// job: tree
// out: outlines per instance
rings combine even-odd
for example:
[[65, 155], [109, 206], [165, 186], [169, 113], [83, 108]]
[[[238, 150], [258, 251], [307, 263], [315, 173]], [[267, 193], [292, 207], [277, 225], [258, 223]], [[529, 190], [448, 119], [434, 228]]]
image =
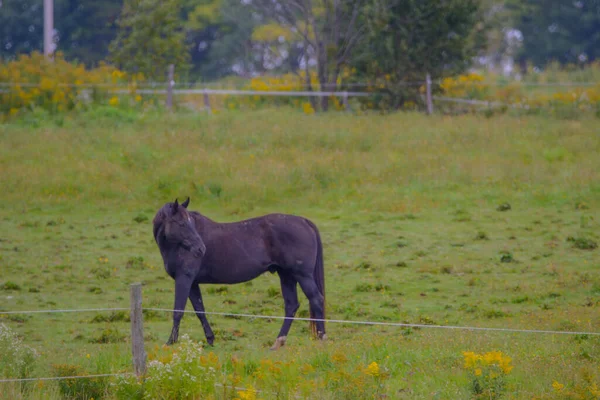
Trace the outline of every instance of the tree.
[[55, 23], [58, 34], [58, 49], [64, 53], [66, 59], [78, 61], [90, 66], [94, 66], [107, 57], [110, 43], [115, 37], [117, 32], [116, 22], [123, 4], [123, 0], [57, 0], [55, 4], [57, 8]]
[[256, 15], [248, 14], [248, 8], [243, 6], [240, 0], [202, 0], [199, 5], [197, 0], [192, 0], [196, 5], [188, 15], [188, 36], [193, 36], [195, 49], [193, 51], [194, 69], [205, 79], [215, 79], [231, 74], [235, 71], [242, 76], [252, 74], [257, 66], [251, 37], [253, 29], [258, 21]]
[[515, 22], [514, 27], [522, 32], [523, 42], [518, 58], [523, 63], [530, 61], [541, 68], [551, 61], [557, 61], [563, 64], [571, 63], [582, 64], [596, 60], [600, 57], [600, 2], [588, 0], [567, 1], [559, 0], [507, 0], [508, 6], [514, 12]]
[[365, 15], [368, 27], [367, 38], [356, 51], [356, 56], [352, 58], [352, 65], [356, 72], [354, 79], [368, 81], [373, 88], [377, 88], [379, 94], [376, 100], [381, 107], [396, 109], [408, 101], [419, 102], [418, 89], [428, 71], [435, 79], [463, 71], [469, 64], [475, 51], [473, 39], [478, 15], [478, 0], [372, 0], [366, 9]]
[[[361, 23], [362, 12], [367, 0], [254, 0], [249, 2], [250, 6], [268, 20], [275, 22], [293, 33], [303, 44], [303, 48], [306, 53], [313, 53], [316, 60], [317, 75], [321, 90], [334, 90], [338, 88], [340, 76], [343, 68], [349, 61], [353, 50], [364, 36], [365, 31], [365, 25]], [[321, 97], [321, 110], [328, 110], [328, 97]], [[306, 76], [308, 89], [312, 90], [310, 83], [310, 76], [307, 72]], [[304, 66], [308, 71], [308, 61]]]
[[110, 44], [110, 59], [122, 70], [135, 73], [142, 72], [147, 79], [164, 81], [168, 64], [175, 64], [177, 74], [184, 74], [189, 68], [189, 50], [185, 42], [185, 35], [180, 18], [181, 0], [126, 0], [117, 23], [119, 28], [117, 36]]
[[[109, 44], [116, 34], [116, 28], [115, 21], [121, 9], [123, 0], [54, 0], [54, 21], [56, 50], [62, 51], [67, 60], [75, 60], [90, 66], [95, 65], [107, 56]], [[43, 51], [43, 2], [39, 0], [2, 0], [0, 4], [0, 59], [10, 59], [21, 53], [30, 53], [34, 51]]]
[[42, 3], [37, 0], [2, 0], [0, 3], [0, 59], [5, 60], [14, 59], [16, 55], [23, 53], [29, 53], [33, 51], [43, 51], [43, 10]]

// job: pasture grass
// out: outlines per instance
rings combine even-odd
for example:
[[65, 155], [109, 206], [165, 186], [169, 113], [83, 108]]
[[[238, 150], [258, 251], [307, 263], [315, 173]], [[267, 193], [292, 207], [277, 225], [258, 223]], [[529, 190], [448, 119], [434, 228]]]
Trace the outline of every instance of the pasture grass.
[[[101, 108], [76, 117], [18, 120], [0, 127], [0, 319], [40, 352], [36, 376], [56, 376], [58, 366], [78, 366], [91, 373], [130, 371], [128, 311], [42, 314], [2, 314], [2, 311], [85, 308], [129, 307], [129, 284], [143, 281], [144, 307], [170, 308], [173, 302], [173, 282], [166, 274], [152, 236], [151, 221], [156, 210], [167, 201], [191, 195], [191, 208], [219, 221], [233, 221], [270, 212], [290, 212], [311, 218], [320, 228], [325, 250], [327, 317], [332, 319], [442, 325], [587, 332], [600, 332], [600, 259], [598, 255], [600, 191], [600, 142], [596, 120], [565, 121], [534, 117], [425, 116], [413, 113], [356, 116], [333, 114], [308, 116], [286, 109], [210, 114], [174, 113], [137, 114]], [[278, 352], [268, 352], [281, 324], [279, 320], [208, 316], [217, 336], [213, 349], [225, 371], [234, 359], [248, 364], [237, 385], [262, 385], [253, 372], [262, 360], [311, 366], [315, 371], [302, 377], [315, 385], [312, 398], [360, 397], [366, 369], [373, 361], [387, 374], [380, 393], [392, 398], [468, 398], [471, 394], [469, 373], [463, 366], [463, 351], [485, 352], [497, 350], [511, 357], [514, 368], [508, 376], [505, 394], [509, 398], [553, 398], [578, 389], [592, 397], [592, 383], [600, 384], [600, 338], [596, 336], [395, 327], [328, 323], [328, 343], [312, 341], [306, 321], [294, 321], [287, 345]], [[202, 285], [206, 311], [282, 316], [283, 306], [277, 275], [267, 275], [240, 285]], [[164, 344], [170, 331], [170, 314], [147, 310], [144, 325], [148, 351]], [[203, 331], [194, 314], [185, 314], [180, 331], [196, 341], [204, 341]], [[48, 381], [22, 396], [60, 398], [57, 384]], [[307, 300], [301, 293], [299, 317], [308, 317]], [[330, 383], [345, 381], [347, 393]], [[339, 353], [348, 358], [342, 369]], [[16, 393], [13, 385], [0, 393]], [[290, 387], [297, 383], [290, 372]]]

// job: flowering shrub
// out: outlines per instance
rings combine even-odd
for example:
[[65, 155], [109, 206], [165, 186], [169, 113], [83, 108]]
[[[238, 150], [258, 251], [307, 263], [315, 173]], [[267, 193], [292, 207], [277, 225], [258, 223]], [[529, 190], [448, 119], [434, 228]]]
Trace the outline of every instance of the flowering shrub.
[[201, 345], [190, 340], [185, 334], [178, 344], [172, 347], [156, 347], [149, 355], [149, 362], [146, 376], [141, 379], [132, 376], [120, 377], [114, 384], [116, 397], [122, 399], [153, 399], [160, 398], [195, 399], [213, 399], [217, 398], [239, 400], [310, 398], [317, 392], [335, 394], [334, 398], [379, 398], [384, 394], [386, 380], [390, 377], [387, 369], [376, 362], [365, 364], [352, 363], [343, 353], [336, 353], [332, 356], [323, 352], [307, 364], [295, 360], [285, 361], [278, 361], [267, 358], [259, 360], [242, 360], [234, 356], [227, 360], [221, 360], [212, 352], [206, 354]]
[[588, 370], [582, 369], [582, 376], [579, 382], [574, 383], [571, 385], [565, 385], [555, 380], [552, 384], [553, 394], [550, 398], [564, 399], [595, 400], [600, 399], [600, 384], [595, 381], [593, 375]]
[[[92, 378], [62, 379], [57, 381], [61, 394], [69, 399], [100, 399], [104, 397], [106, 393], [108, 385], [108, 378], [104, 377], [96, 377]], [[57, 377], [85, 376], [90, 374], [81, 367], [82, 366], [69, 364], [54, 364], [53, 369]]]
[[36, 360], [39, 356], [35, 349], [24, 344], [18, 336], [4, 324], [0, 323], [0, 377], [7, 378], [25, 378], [29, 377]]
[[[225, 104], [228, 109], [233, 109], [246, 108], [253, 109], [268, 105], [286, 105], [301, 109], [307, 114], [313, 114], [315, 110], [313, 105], [308, 97], [290, 96], [275, 96], [269, 95], [239, 96], [228, 96], [225, 101]], [[249, 83], [242, 89], [246, 90], [261, 92], [271, 92], [275, 91], [280, 92], [308, 91], [306, 83], [306, 73], [302, 72], [297, 75], [289, 73], [281, 76], [275, 77], [264, 76], [251, 79]], [[331, 109], [338, 110], [344, 109], [341, 99], [335, 96], [330, 96], [329, 98]], [[317, 76], [315, 72], [310, 72], [310, 81], [313, 91], [321, 91], [320, 85]], [[341, 83], [341, 79], [337, 83]]]
[[463, 352], [464, 360], [464, 368], [470, 372], [471, 376], [471, 389], [474, 395], [488, 399], [495, 399], [500, 398], [505, 390], [506, 380], [506, 376], [512, 371], [511, 358], [503, 354], [499, 351], [493, 351], [482, 354], [478, 354], [473, 352]]
[[[538, 113], [544, 111], [558, 117], [571, 118], [586, 112], [594, 112], [600, 117], [600, 84], [589, 87], [571, 87], [552, 93], [548, 93], [547, 88], [543, 91], [535, 90], [523, 83], [515, 82], [505, 85], [496, 86], [486, 82], [484, 76], [476, 73], [472, 73], [455, 77], [446, 78], [440, 83], [441, 95], [448, 97], [487, 101], [504, 105], [503, 111], [509, 107], [529, 113]], [[443, 107], [452, 110], [458, 108], [462, 109], [466, 106], [461, 105], [445, 103]]]
[[177, 347], [165, 347], [161, 349], [157, 348], [149, 356], [149, 362], [146, 375], [143, 382], [132, 376], [120, 378], [116, 383], [117, 388], [116, 393], [118, 398], [128, 399], [134, 397], [147, 399], [168, 398], [186, 399], [209, 398], [215, 394], [215, 385], [217, 381], [217, 370], [219, 366], [218, 357], [211, 353], [207, 356], [203, 354], [203, 349], [201, 344], [193, 342], [187, 335], [183, 335]]
[[29, 55], [20, 55], [16, 60], [0, 65], [0, 87], [3, 91], [0, 95], [0, 116], [12, 116], [27, 110], [38, 108], [54, 113], [71, 110], [80, 105], [84, 105], [88, 103], [119, 105], [119, 97], [110, 95], [110, 89], [120, 85], [129, 89], [129, 93], [133, 96], [133, 102], [142, 100], [135, 93], [138, 82], [144, 80], [142, 75], [129, 76], [115, 68], [103, 63], [95, 69], [86, 69], [83, 65], [67, 62], [60, 52], [56, 53], [52, 62], [48, 61], [42, 53], [34, 52]]

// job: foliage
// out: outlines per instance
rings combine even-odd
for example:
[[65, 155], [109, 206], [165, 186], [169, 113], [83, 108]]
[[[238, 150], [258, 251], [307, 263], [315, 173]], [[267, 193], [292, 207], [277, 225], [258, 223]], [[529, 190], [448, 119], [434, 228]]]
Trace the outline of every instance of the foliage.
[[184, 76], [189, 68], [188, 64], [190, 55], [185, 40], [185, 33], [182, 28], [179, 18], [182, 4], [180, 0], [125, 0], [121, 14], [117, 22], [119, 29], [116, 38], [110, 43], [110, 59], [121, 69], [130, 73], [141, 73], [149, 79], [164, 82], [166, 78], [168, 65], [174, 64], [176, 76]]
[[62, 53], [56, 53], [52, 62], [47, 61], [42, 53], [35, 52], [29, 55], [21, 55], [17, 59], [4, 64], [0, 64], [0, 83], [9, 84], [4, 88], [8, 92], [0, 94], [0, 115], [13, 116], [22, 112], [36, 110], [43, 110], [53, 114], [71, 110], [80, 107], [84, 108], [88, 104], [103, 104], [118, 101], [118, 97], [110, 95], [109, 89], [116, 85], [129, 83], [129, 89], [135, 103], [142, 99], [135, 95], [136, 83], [144, 78], [139, 74], [130, 76], [109, 65], [102, 63], [95, 69], [86, 69], [82, 64], [70, 63], [64, 60]]
[[43, 51], [43, 8], [41, 3], [36, 0], [3, 0], [0, 6], [0, 61], [11, 60], [15, 58], [20, 54], [26, 54], [35, 51]]
[[509, 375], [513, 368], [510, 357], [506, 356], [499, 351], [493, 351], [482, 354], [478, 354], [473, 352], [463, 352], [464, 360], [464, 368], [470, 372], [471, 376], [471, 390], [476, 397], [488, 399], [497, 399], [502, 396], [506, 388], [506, 376]]
[[422, 103], [419, 93], [419, 86], [412, 83], [424, 81], [426, 72], [436, 79], [462, 72], [468, 66], [473, 50], [470, 45], [470, 38], [477, 21], [478, 0], [455, 0], [449, 1], [435, 0], [419, 1], [390, 0], [385, 2], [372, 1], [368, 6], [366, 16], [369, 28], [367, 38], [362, 46], [357, 49], [357, 54], [352, 60], [351, 64], [356, 71], [351, 78], [358, 82], [368, 81], [372, 90], [378, 95], [362, 100], [363, 104], [372, 103], [371, 108], [396, 110], [407, 102]]
[[[122, 4], [123, 0], [86, 0], [82, 1], [68, 0], [54, 0], [54, 26], [56, 33], [53, 39], [57, 49], [62, 52], [67, 60], [81, 63], [89, 67], [98, 65], [108, 54], [108, 45], [116, 33], [116, 27], [114, 23]], [[0, 59], [7, 60], [13, 60], [21, 54], [29, 54], [35, 51], [43, 52], [43, 2], [35, 0], [3, 0], [0, 6], [1, 10], [0, 15]]]
[[523, 36], [519, 57], [522, 63], [529, 61], [540, 68], [552, 61], [557, 61], [564, 65], [570, 63], [580, 65], [596, 60], [600, 57], [600, 35], [599, 31], [600, 17], [598, 2], [588, 1], [535, 0], [511, 0], [507, 2], [512, 11], [515, 21], [514, 28], [520, 30]]
[[5, 378], [26, 378], [30, 377], [36, 361], [39, 356], [37, 351], [31, 347], [23, 343], [23, 340], [4, 323], [0, 323], [0, 377]]
[[54, 0], [55, 15], [57, 16], [54, 21], [55, 28], [58, 32], [57, 49], [62, 52], [67, 60], [84, 64], [88, 67], [95, 67], [108, 57], [109, 44], [114, 38], [117, 32], [116, 21], [121, 9], [124, 0]]
[[217, 15], [211, 18], [214, 22], [206, 28], [208, 37], [204, 41], [202, 54], [206, 55], [206, 59], [199, 69], [202, 80], [220, 78], [231, 75], [241, 76], [247, 78], [254, 74], [263, 72], [266, 68], [261, 64], [262, 56], [255, 47], [255, 43], [251, 39], [252, 32], [255, 26], [263, 21], [259, 16], [253, 15], [250, 19], [247, 7], [238, 0], [219, 0], [219, 8], [211, 8]]
[[[308, 71], [309, 58], [315, 62], [320, 90], [335, 90], [339, 84], [339, 77], [343, 69], [349, 62], [357, 46], [364, 37], [364, 24], [363, 17], [366, 0], [349, 0], [342, 2], [334, 0], [320, 0], [316, 1], [302, 0], [291, 3], [283, 2], [274, 8], [272, 0], [255, 0], [247, 4], [267, 21], [271, 30], [278, 24], [282, 30], [293, 32], [304, 57], [305, 71]], [[313, 99], [312, 104], [313, 108], [327, 111], [329, 107], [329, 97], [321, 97], [319, 103]], [[285, 35], [279, 35], [284, 41]]]

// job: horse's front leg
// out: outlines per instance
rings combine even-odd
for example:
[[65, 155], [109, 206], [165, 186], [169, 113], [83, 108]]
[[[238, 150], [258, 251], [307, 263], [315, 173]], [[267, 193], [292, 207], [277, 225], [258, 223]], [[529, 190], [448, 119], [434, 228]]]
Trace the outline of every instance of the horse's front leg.
[[167, 345], [171, 345], [177, 342], [179, 334], [179, 330], [180, 322], [184, 314], [184, 311], [193, 281], [192, 277], [183, 274], [175, 277], [175, 296], [173, 318], [173, 325], [171, 334], [167, 342]]
[[199, 284], [193, 284], [191, 288], [189, 297], [195, 311], [203, 327], [208, 344], [212, 345], [214, 341], [214, 334], [212, 330], [206, 317], [200, 289]]

